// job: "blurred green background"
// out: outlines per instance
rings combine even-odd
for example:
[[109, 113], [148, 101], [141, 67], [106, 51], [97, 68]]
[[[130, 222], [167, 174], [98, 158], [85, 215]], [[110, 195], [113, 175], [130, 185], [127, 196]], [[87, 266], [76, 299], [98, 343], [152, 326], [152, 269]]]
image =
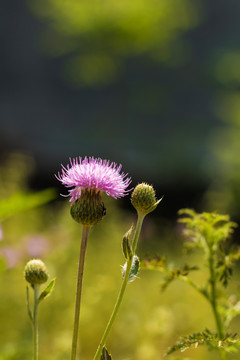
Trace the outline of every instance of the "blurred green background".
[[[65, 189], [59, 187], [54, 175], [69, 157], [91, 155], [124, 164], [122, 169], [132, 177], [134, 185], [141, 181], [153, 183], [159, 197], [164, 194], [164, 200], [157, 211], [146, 219], [138, 253], [143, 257], [147, 254], [167, 254], [172, 262], [182, 262], [180, 233], [176, 223], [176, 211], [186, 206], [201, 210], [228, 212], [234, 220], [240, 221], [240, 68], [239, 23], [240, 3], [236, 1], [177, 0], [97, 1], [34, 0], [24, 2], [10, 1], [3, 3], [1, 12], [0, 105], [0, 184], [1, 205], [0, 252], [6, 263], [0, 277], [1, 287], [0, 311], [1, 315], [0, 359], [31, 359], [31, 328], [25, 310], [25, 282], [23, 278], [24, 263], [32, 257], [41, 256], [48, 266], [52, 277], [57, 276], [57, 285], [53, 294], [40, 308], [40, 346], [43, 359], [65, 359], [69, 357], [77, 261], [81, 228], [70, 219], [68, 200], [59, 199], [58, 192], [66, 193]], [[181, 283], [173, 284], [163, 295], [160, 291], [161, 275], [142, 271], [140, 278], [130, 286], [120, 314], [109, 339], [109, 345], [115, 359], [160, 360], [166, 350], [180, 335], [214, 326], [211, 314], [204, 301]], [[92, 231], [87, 256], [82, 316], [81, 349], [84, 360], [91, 359], [115, 299], [121, 279], [119, 264], [124, 264], [120, 245], [122, 236], [134, 220], [135, 215], [128, 198], [116, 201], [106, 198], [107, 218]], [[200, 359], [214, 356], [203, 348], [186, 354], [186, 358]], [[238, 282], [234, 281], [233, 291], [238, 291]], [[51, 190], [44, 190], [50, 187], [58, 188], [56, 193]], [[31, 195], [33, 191], [44, 191], [37, 195]], [[236, 240], [240, 237], [237, 229]]]
[[[41, 258], [47, 265], [51, 278], [56, 277], [56, 285], [52, 295], [41, 304], [39, 314], [40, 340], [40, 359], [68, 359], [70, 355], [77, 265], [81, 234], [81, 226], [73, 221], [69, 212], [69, 201], [51, 200], [56, 197], [55, 191], [50, 189], [35, 193], [30, 193], [26, 186], [26, 170], [30, 160], [24, 156], [13, 155], [1, 170], [1, 196], [7, 188], [8, 200], [0, 200], [1, 226], [0, 257], [0, 284], [1, 292], [0, 311], [1, 317], [0, 340], [0, 359], [16, 360], [32, 358], [32, 344], [31, 325], [27, 315], [26, 304], [26, 284], [23, 274], [25, 263], [32, 258]], [[107, 342], [114, 359], [163, 360], [167, 348], [177, 341], [180, 335], [215, 327], [212, 313], [205, 299], [185, 284], [177, 281], [170, 285], [165, 292], [160, 291], [164, 276], [157, 272], [142, 270], [136, 280], [129, 285], [120, 311]], [[114, 200], [106, 196], [104, 200], [107, 210], [107, 214], [103, 221], [91, 230], [86, 259], [82, 305], [80, 335], [80, 352], [82, 360], [92, 359], [104, 328], [113, 306], [122, 280], [120, 265], [125, 264], [121, 248], [121, 242], [123, 235], [136, 220], [136, 214], [133, 208], [128, 210], [118, 206], [122, 200]], [[167, 205], [164, 199], [155, 212], [146, 217], [138, 248], [140, 259], [153, 256], [166, 256], [170, 266], [198, 265], [203, 272], [197, 271], [190, 275], [200, 284], [205, 284], [206, 272], [201, 253], [186, 255], [182, 250], [181, 226], [164, 216], [164, 210]], [[175, 357], [168, 356], [170, 360], [191, 359], [219, 359], [218, 353], [208, 352], [206, 348], [201, 347]], [[239, 281], [240, 269], [236, 269], [228, 294], [239, 294]], [[231, 331], [238, 331], [239, 323], [236, 319], [231, 326]], [[229, 360], [237, 359], [236, 355], [229, 356]], [[43, 204], [50, 201], [48, 205]]]

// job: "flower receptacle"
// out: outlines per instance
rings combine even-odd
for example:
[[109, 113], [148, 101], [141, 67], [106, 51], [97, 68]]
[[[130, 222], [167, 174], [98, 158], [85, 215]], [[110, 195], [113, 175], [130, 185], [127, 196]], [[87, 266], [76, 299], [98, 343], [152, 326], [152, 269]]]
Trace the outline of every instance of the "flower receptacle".
[[106, 213], [106, 210], [102, 201], [101, 192], [94, 189], [83, 189], [81, 195], [81, 197], [74, 202], [71, 207], [71, 215], [75, 221], [85, 226], [89, 227], [95, 225], [101, 221], [103, 217]]

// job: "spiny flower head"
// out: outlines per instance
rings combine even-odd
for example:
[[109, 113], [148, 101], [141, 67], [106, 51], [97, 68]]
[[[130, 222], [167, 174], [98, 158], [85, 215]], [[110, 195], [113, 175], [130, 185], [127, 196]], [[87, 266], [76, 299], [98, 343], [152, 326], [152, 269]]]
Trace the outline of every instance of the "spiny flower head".
[[157, 202], [154, 188], [150, 185], [146, 183], [142, 183], [137, 185], [132, 193], [131, 198], [131, 200], [132, 204], [137, 211], [137, 212], [141, 213], [145, 215], [151, 212], [155, 209], [162, 199], [158, 200]]
[[70, 200], [71, 204], [81, 197], [82, 191], [86, 189], [91, 190], [93, 189], [97, 192], [104, 192], [108, 195], [114, 198], [119, 198], [125, 196], [131, 190], [126, 190], [132, 180], [126, 176], [128, 174], [120, 173], [122, 166], [110, 161], [92, 157], [85, 157], [84, 159], [80, 158], [70, 159], [70, 163], [65, 168], [62, 164], [62, 172], [57, 175], [56, 177], [62, 184], [68, 188], [72, 188], [69, 192]]
[[48, 279], [48, 274], [46, 266], [40, 259], [33, 259], [28, 262], [25, 267], [24, 273], [26, 281], [27, 281], [33, 285], [45, 283]]

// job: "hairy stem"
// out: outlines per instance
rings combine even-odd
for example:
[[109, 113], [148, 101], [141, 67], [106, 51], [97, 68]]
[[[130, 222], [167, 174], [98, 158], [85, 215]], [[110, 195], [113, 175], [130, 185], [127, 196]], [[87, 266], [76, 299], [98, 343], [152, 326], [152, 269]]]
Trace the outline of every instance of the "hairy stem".
[[81, 243], [79, 259], [78, 272], [77, 281], [76, 298], [75, 307], [74, 326], [73, 330], [72, 347], [71, 360], [75, 360], [76, 358], [77, 348], [78, 334], [79, 328], [80, 308], [82, 291], [83, 275], [85, 258], [87, 243], [90, 227], [83, 226]]
[[[103, 347], [106, 341], [108, 335], [110, 331], [118, 312], [127, 286], [132, 264], [132, 259], [127, 261], [127, 266], [124, 278], [119, 292], [118, 297], [108, 323], [102, 337], [93, 360], [98, 360], [100, 357], [102, 350]], [[145, 215], [141, 214], [138, 213], [138, 218], [135, 232], [132, 247], [133, 256], [134, 256], [136, 249], [141, 229], [142, 225]]]

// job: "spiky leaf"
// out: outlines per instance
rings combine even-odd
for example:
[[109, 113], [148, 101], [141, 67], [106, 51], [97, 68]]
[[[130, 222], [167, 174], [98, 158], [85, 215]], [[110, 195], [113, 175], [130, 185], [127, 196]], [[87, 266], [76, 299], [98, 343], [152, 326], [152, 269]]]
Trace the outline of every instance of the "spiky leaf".
[[207, 329], [202, 332], [194, 333], [190, 335], [182, 337], [180, 341], [175, 344], [175, 345], [168, 349], [167, 354], [168, 355], [178, 350], [182, 352], [190, 348], [196, 348], [201, 345], [208, 345], [209, 349], [213, 349], [224, 350], [228, 352], [236, 352], [240, 344], [240, 337], [236, 334], [226, 334], [224, 338], [220, 339], [217, 333], [212, 332]]

